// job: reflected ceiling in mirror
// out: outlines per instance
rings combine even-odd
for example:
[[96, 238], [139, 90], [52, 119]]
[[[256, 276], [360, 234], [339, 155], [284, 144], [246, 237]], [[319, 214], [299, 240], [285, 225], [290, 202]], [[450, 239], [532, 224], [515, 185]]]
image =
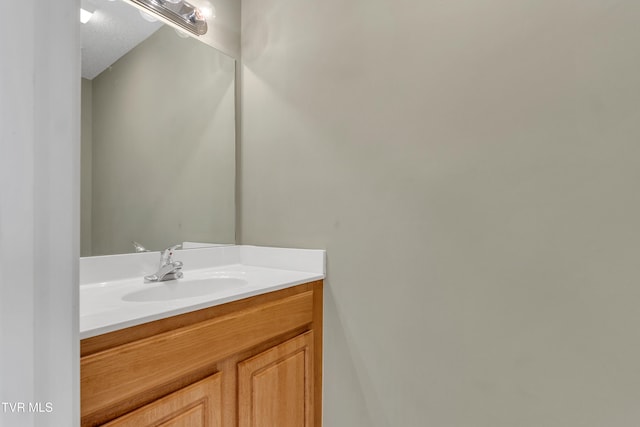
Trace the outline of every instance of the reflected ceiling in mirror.
[[81, 255], [86, 256], [134, 252], [133, 240], [139, 242], [150, 250], [158, 250], [183, 241], [233, 245], [235, 235], [235, 61], [210, 46], [160, 23], [144, 21], [138, 10], [121, 1], [93, 0], [94, 14], [87, 24], [82, 25], [83, 46], [82, 55], [82, 100]]

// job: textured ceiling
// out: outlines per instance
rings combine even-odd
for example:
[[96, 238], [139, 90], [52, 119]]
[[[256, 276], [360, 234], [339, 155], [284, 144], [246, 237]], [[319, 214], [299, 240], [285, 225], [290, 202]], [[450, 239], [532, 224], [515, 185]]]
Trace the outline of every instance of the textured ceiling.
[[114, 1], [106, 0], [82, 0], [82, 7], [90, 11], [95, 11], [90, 21], [81, 25], [82, 47], [82, 77], [89, 79], [94, 78], [125, 54], [160, 28], [163, 24], [159, 21], [152, 23], [144, 20], [136, 8], [119, 0]]

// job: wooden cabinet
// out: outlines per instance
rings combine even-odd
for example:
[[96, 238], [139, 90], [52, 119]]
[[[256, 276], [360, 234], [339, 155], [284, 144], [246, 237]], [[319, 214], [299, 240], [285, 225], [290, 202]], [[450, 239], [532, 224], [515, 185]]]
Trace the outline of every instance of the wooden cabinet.
[[314, 384], [313, 371], [313, 332], [310, 331], [282, 344], [276, 346], [254, 357], [242, 362], [238, 366], [239, 406], [239, 427], [313, 427], [313, 388]]
[[274, 292], [81, 340], [81, 426], [93, 426], [234, 427], [321, 427], [322, 330], [322, 280]]

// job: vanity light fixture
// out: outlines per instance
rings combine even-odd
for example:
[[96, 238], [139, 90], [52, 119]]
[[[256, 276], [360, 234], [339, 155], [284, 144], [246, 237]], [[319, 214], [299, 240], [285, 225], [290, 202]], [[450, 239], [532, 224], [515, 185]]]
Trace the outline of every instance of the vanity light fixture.
[[195, 35], [200, 36], [206, 33], [208, 28], [206, 18], [198, 8], [182, 0], [129, 0], [146, 11], [159, 16], [175, 24], [181, 28]]

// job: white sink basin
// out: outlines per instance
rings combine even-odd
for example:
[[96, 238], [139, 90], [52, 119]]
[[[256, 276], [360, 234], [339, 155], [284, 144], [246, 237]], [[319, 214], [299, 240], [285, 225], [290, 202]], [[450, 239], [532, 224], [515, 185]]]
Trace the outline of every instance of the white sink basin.
[[157, 269], [159, 253], [144, 253], [80, 258], [80, 338], [84, 339], [175, 316], [256, 296], [324, 278], [324, 251], [233, 245], [180, 251], [176, 259], [182, 262], [184, 277], [178, 280], [159, 283], [144, 283], [143, 276]]
[[212, 278], [185, 280], [175, 280], [154, 284], [150, 284], [149, 288], [129, 293], [122, 296], [122, 300], [134, 302], [169, 301], [179, 299], [198, 297], [208, 295], [225, 292], [241, 288], [248, 285], [248, 281], [243, 279], [230, 277], [216, 277]]

